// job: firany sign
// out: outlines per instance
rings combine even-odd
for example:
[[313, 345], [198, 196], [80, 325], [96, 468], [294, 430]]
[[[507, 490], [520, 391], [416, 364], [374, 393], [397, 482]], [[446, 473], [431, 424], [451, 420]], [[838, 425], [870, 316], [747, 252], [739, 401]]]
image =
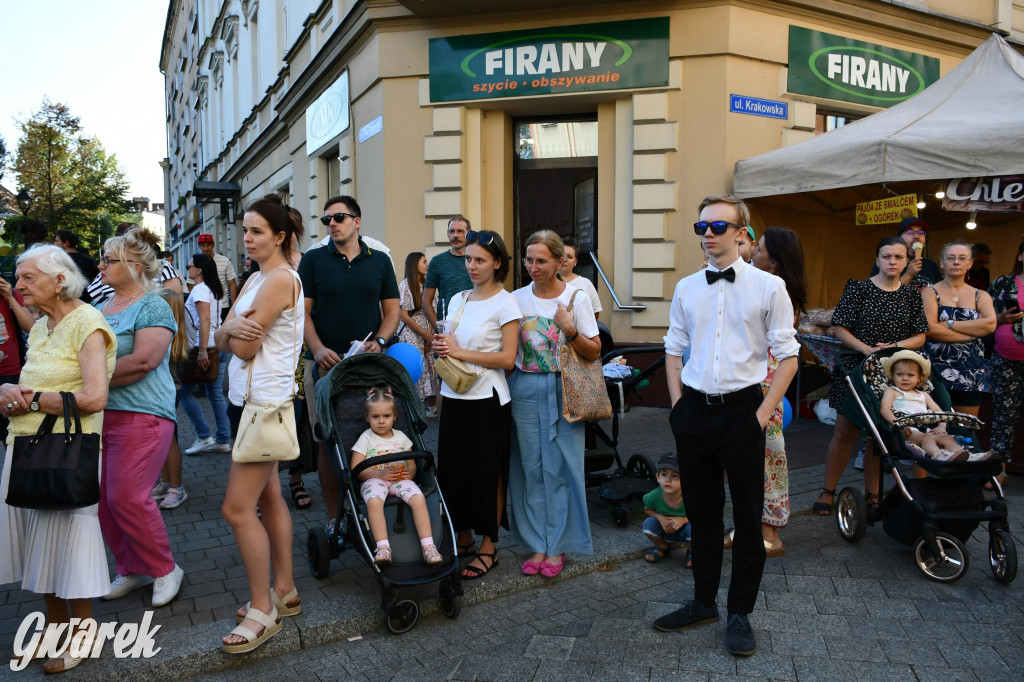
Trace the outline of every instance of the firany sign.
[[669, 18], [660, 17], [605, 23], [532, 29], [510, 32], [470, 35], [431, 39], [429, 45], [429, 77], [431, 102], [437, 102], [569, 93], [604, 90], [664, 86], [668, 84], [669, 49]]
[[788, 92], [887, 108], [921, 92], [939, 78], [939, 59], [798, 27], [790, 25], [789, 49]]
[[1024, 212], [1024, 175], [1014, 175], [1014, 176], [959, 178], [951, 180], [947, 183], [946, 194], [943, 200], [943, 209], [951, 211]]

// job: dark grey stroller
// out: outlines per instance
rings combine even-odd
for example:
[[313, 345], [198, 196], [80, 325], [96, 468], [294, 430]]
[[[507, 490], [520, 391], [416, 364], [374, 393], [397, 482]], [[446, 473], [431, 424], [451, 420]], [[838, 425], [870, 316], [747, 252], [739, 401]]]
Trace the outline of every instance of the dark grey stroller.
[[[341, 490], [340, 504], [330, 534], [322, 526], [310, 530], [307, 540], [307, 552], [310, 569], [315, 577], [326, 577], [331, 563], [347, 545], [360, 554], [379, 579], [387, 629], [396, 635], [410, 630], [418, 620], [419, 608], [415, 600], [397, 600], [394, 588], [439, 581], [439, 599], [444, 614], [454, 619], [462, 608], [461, 568], [455, 551], [455, 534], [435, 474], [434, 455], [424, 449], [421, 436], [427, 427], [423, 405], [405, 368], [388, 355], [366, 353], [343, 360], [315, 385], [319, 425], [331, 465], [339, 479]], [[416, 482], [424, 494], [431, 519], [432, 533], [443, 561], [434, 565], [424, 563], [411, 512], [402, 501], [390, 499], [384, 505], [393, 562], [383, 566], [374, 563], [374, 542], [369, 526], [366, 506], [360, 494], [358, 474], [368, 466], [408, 459], [417, 460]], [[375, 457], [351, 469], [349, 463], [351, 448], [367, 426], [364, 416], [366, 395], [371, 387], [389, 385], [395, 394], [398, 417], [394, 426], [413, 440], [413, 451]]]

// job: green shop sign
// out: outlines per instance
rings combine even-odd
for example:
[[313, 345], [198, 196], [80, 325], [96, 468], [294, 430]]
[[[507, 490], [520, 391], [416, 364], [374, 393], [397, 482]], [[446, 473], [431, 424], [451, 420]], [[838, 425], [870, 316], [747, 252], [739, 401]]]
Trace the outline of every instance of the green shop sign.
[[669, 18], [660, 17], [616, 22], [532, 29], [510, 32], [459, 36], [431, 39], [429, 45], [429, 77], [431, 102], [439, 102], [663, 86], [668, 84], [669, 48]]
[[919, 93], [939, 78], [939, 59], [794, 26], [790, 26], [788, 92], [881, 107], [890, 107]]

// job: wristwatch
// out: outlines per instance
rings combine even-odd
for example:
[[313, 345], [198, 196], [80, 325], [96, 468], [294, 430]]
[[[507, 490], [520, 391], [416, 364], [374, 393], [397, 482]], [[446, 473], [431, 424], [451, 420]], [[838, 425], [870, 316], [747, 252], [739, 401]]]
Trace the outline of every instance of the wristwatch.
[[379, 336], [374, 339], [378, 344], [382, 350], [386, 347], [387, 343], [386, 339], [382, 337]]
[[571, 335], [566, 335], [565, 339], [567, 343], [569, 343], [575, 340], [579, 335], [579, 330], [577, 329], [575, 333]]
[[946, 322], [947, 323], [947, 327], [951, 330], [953, 330], [954, 319], [947, 319]]
[[30, 403], [29, 407], [31, 411], [39, 411], [40, 409], [39, 400], [42, 392], [36, 392], [33, 397]]

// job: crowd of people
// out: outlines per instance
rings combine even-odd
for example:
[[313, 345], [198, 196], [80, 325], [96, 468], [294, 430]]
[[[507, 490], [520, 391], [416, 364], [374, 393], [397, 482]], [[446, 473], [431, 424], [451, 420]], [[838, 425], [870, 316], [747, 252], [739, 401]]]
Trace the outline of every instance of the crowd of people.
[[[291, 499], [298, 510], [313, 505], [301, 476], [316, 472], [327, 518], [338, 513], [341, 486], [318, 431], [313, 386], [352, 350], [379, 354], [396, 340], [413, 345], [424, 364], [415, 392], [439, 420], [437, 477], [448, 504], [464, 581], [482, 578], [499, 565], [499, 527], [529, 553], [518, 569], [526, 576], [557, 577], [571, 555], [593, 552], [584, 478], [584, 425], [564, 416], [561, 366], [568, 349], [588, 363], [600, 357], [600, 300], [591, 280], [576, 273], [580, 245], [547, 229], [533, 233], [523, 243], [525, 287], [505, 289], [514, 264], [502, 236], [455, 215], [448, 223], [449, 248], [429, 260], [420, 251], [408, 254], [400, 282], [387, 247], [360, 234], [361, 210], [353, 196], [334, 196], [323, 204], [327, 240], [300, 254], [303, 217], [272, 194], [249, 205], [241, 228], [249, 265], [240, 282], [229, 259], [217, 253], [212, 235], [202, 234], [182, 276], [149, 231], [126, 224], [105, 244], [94, 274], [74, 235], [60, 230], [53, 245], [36, 245], [17, 259], [17, 287], [0, 280], [0, 422], [8, 443], [1, 489], [7, 491], [14, 437], [34, 434], [46, 414], [63, 414], [62, 391], [75, 396], [85, 432], [101, 434], [100, 502], [70, 511], [28, 510], [0, 503], [0, 583], [20, 581], [24, 589], [44, 594], [50, 624], [91, 616], [93, 598], [117, 599], [151, 584], [154, 608], [173, 601], [183, 581], [160, 510], [176, 508], [189, 500], [181, 479], [182, 456], [233, 452], [245, 406], [293, 404], [299, 456], [290, 462], [232, 460], [221, 512], [234, 532], [251, 594], [221, 646], [228, 653], [250, 652], [282, 629], [281, 620], [303, 610], [293, 576], [293, 526], [278, 470], [287, 466]], [[666, 341], [666, 376], [677, 452], [658, 461], [658, 487], [644, 498], [648, 562], [660, 561], [682, 546], [695, 583], [693, 599], [654, 622], [658, 630], [675, 631], [719, 620], [716, 598], [726, 548], [733, 553], [725, 647], [735, 655], [751, 655], [757, 647], [750, 620], [766, 558], [780, 556], [790, 510], [782, 399], [798, 367], [797, 319], [808, 303], [803, 250], [795, 231], [776, 226], [756, 235], [745, 203], [729, 194], [705, 198], [694, 226], [706, 264], [675, 286]], [[863, 355], [891, 346], [923, 352], [891, 362], [892, 402], [911, 401], [929, 370], [949, 388], [955, 409], [977, 415], [984, 391], [993, 390], [992, 450], [1008, 460], [1024, 397], [1023, 240], [1012, 273], [989, 283], [987, 246], [954, 241], [942, 246], [937, 263], [922, 255], [929, 227], [910, 218], [878, 245], [872, 275], [848, 283], [832, 317], [840, 342]], [[426, 563], [441, 562], [412, 460], [361, 468], [360, 484], [380, 565], [392, 560], [382, 501], [391, 495], [409, 504]], [[372, 389], [365, 402], [368, 428], [350, 452], [352, 468], [366, 459], [411, 449], [411, 440], [395, 427], [396, 405], [390, 386]], [[829, 403], [840, 411], [826, 457], [826, 481], [813, 511], [827, 516], [859, 430], [844, 412], [845, 383], [835, 373]], [[434, 372], [440, 362], [457, 362], [474, 377], [469, 386], [451, 386]], [[182, 452], [176, 430], [179, 402], [197, 434]], [[70, 651], [44, 664], [48, 673], [69, 669], [90, 654]], [[878, 504], [877, 463], [865, 467], [866, 501]], [[725, 484], [732, 494], [734, 530], [725, 533]], [[208, 424], [196, 392], [208, 397], [215, 424]], [[114, 576], [108, 575], [104, 545], [114, 554]], [[985, 338], [994, 334], [994, 351], [986, 351]]]

